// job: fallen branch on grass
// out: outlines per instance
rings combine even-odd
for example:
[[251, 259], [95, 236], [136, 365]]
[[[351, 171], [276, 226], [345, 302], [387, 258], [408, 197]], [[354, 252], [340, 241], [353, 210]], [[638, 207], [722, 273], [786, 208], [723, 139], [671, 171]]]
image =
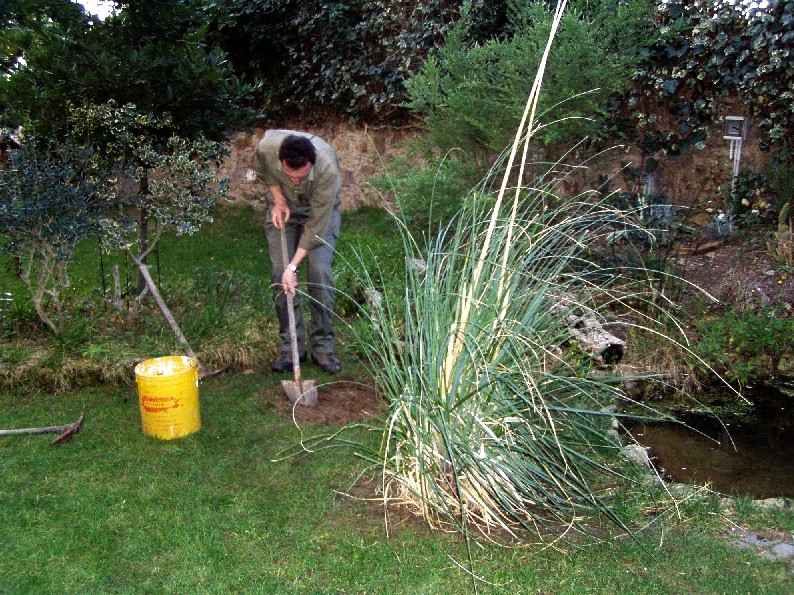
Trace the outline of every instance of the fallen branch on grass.
[[0, 429], [0, 436], [9, 435], [32, 434], [58, 433], [61, 434], [50, 443], [53, 445], [66, 441], [79, 431], [82, 425], [85, 415], [81, 412], [80, 416], [75, 422], [62, 425], [42, 427], [15, 429]]

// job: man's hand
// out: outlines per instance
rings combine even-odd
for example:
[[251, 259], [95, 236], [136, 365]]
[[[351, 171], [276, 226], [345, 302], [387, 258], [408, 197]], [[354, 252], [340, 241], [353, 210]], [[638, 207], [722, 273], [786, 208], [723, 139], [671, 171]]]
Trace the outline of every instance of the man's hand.
[[282, 287], [285, 293], [295, 296], [297, 288], [298, 282], [297, 274], [290, 269], [285, 269], [281, 279]]
[[277, 229], [281, 229], [288, 220], [289, 220], [291, 212], [285, 201], [280, 201], [276, 200], [270, 214], [272, 223]]
[[290, 267], [299, 267], [302, 262], [309, 256], [309, 251], [303, 248], [298, 247], [293, 258], [292, 259], [289, 267], [287, 267], [282, 275], [281, 281], [282, 287], [285, 292], [294, 296], [296, 294], [298, 282], [297, 272], [292, 270]]

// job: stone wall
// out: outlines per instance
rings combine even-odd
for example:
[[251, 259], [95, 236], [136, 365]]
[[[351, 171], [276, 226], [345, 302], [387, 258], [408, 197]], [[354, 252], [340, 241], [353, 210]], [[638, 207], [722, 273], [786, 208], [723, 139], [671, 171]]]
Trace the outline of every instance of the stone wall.
[[[377, 200], [376, 193], [366, 184], [370, 179], [384, 173], [384, 164], [404, 147], [403, 141], [416, 131], [388, 127], [374, 128], [341, 124], [320, 128], [306, 128], [302, 130], [320, 136], [335, 148], [339, 156], [343, 182], [341, 193], [342, 209], [354, 209]], [[236, 133], [230, 143], [230, 153], [223, 163], [219, 173], [230, 180], [228, 197], [231, 202], [252, 204], [256, 207], [263, 207], [264, 184], [256, 177], [253, 169], [255, 148], [266, 129], [254, 129], [250, 131]]]
[[[721, 131], [707, 138], [705, 148], [681, 155], [655, 155], [658, 166], [652, 177], [652, 192], [663, 193], [670, 203], [687, 207], [687, 217], [692, 224], [703, 225], [709, 222], [715, 213], [726, 210], [733, 169], [733, 161], [730, 157], [730, 141], [724, 139]], [[612, 180], [610, 190], [631, 190], [623, 175], [623, 168], [641, 168], [642, 156], [639, 150], [620, 147], [608, 151], [589, 162], [588, 167], [567, 178], [559, 189], [560, 194], [573, 196], [598, 186], [600, 176], [609, 176]], [[760, 173], [764, 173], [769, 153], [760, 150], [757, 131], [750, 131], [741, 148], [740, 168]], [[577, 163], [576, 158], [571, 158], [571, 164]]]
[[[653, 177], [654, 190], [665, 194], [670, 203], [687, 207], [689, 222], [698, 225], [703, 225], [709, 222], [715, 213], [727, 210], [726, 198], [730, 195], [731, 180], [733, 172], [734, 162], [730, 155], [731, 141], [723, 138], [722, 130], [706, 139], [705, 147], [679, 156], [662, 155], [658, 159], [658, 168]], [[759, 149], [757, 131], [751, 131], [742, 143], [739, 166], [755, 172], [763, 172], [768, 154]], [[627, 155], [634, 164], [639, 164], [641, 159], [640, 152], [636, 151]]]
[[[729, 184], [733, 166], [729, 153], [730, 141], [724, 139], [720, 130], [707, 139], [705, 148], [682, 156], [657, 156], [659, 165], [654, 175], [655, 191], [664, 193], [672, 203], [690, 207], [689, 218], [692, 223], [706, 224], [714, 213], [726, 207], [716, 199], [720, 188]], [[354, 209], [377, 201], [377, 194], [366, 184], [370, 179], [384, 173], [384, 165], [403, 149], [405, 141], [420, 131], [415, 128], [370, 127], [340, 123], [323, 127], [304, 129], [323, 138], [338, 150], [343, 178], [342, 209]], [[233, 202], [249, 203], [261, 208], [263, 201], [263, 185], [253, 173], [254, 150], [265, 129], [236, 133], [230, 143], [230, 154], [223, 164], [220, 174], [230, 179], [229, 199]], [[569, 177], [558, 189], [563, 195], [573, 195], [597, 187], [600, 174], [612, 176], [612, 191], [626, 187], [621, 171], [625, 166], [638, 168], [642, 160], [639, 152], [616, 148], [589, 162], [588, 167]], [[751, 129], [742, 151], [741, 166], [763, 173], [767, 154], [758, 149], [757, 132]]]

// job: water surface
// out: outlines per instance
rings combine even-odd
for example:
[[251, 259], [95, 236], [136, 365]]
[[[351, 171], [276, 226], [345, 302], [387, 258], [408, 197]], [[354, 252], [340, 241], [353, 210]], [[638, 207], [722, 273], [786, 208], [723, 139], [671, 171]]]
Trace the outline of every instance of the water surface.
[[724, 494], [748, 496], [757, 499], [780, 497], [794, 498], [794, 440], [792, 434], [793, 417], [789, 398], [779, 394], [758, 395], [758, 404], [750, 418], [725, 419], [723, 425], [713, 416], [678, 415], [679, 419], [692, 427], [688, 428], [674, 423], [636, 424], [629, 430], [640, 444], [650, 448], [649, 455], [664, 477], [674, 482], [704, 484], [710, 482], [713, 489]]

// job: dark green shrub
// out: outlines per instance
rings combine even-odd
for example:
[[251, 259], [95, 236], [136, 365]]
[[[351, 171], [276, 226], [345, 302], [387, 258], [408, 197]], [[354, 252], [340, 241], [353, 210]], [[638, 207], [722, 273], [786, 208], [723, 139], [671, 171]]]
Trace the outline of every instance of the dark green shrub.
[[42, 149], [35, 138], [29, 138], [25, 148], [14, 152], [12, 170], [0, 172], [0, 232], [4, 241], [0, 249], [13, 254], [17, 262], [18, 275], [29, 292], [35, 310], [42, 322], [57, 336], [65, 332], [66, 291], [72, 287], [68, 267], [78, 243], [99, 231], [99, 220], [108, 208], [106, 176], [92, 175], [83, 169], [88, 158], [87, 152], [70, 147], [54, 147], [50, 150]]
[[[384, 295], [401, 298], [405, 266], [401, 240], [397, 231], [397, 221], [385, 211], [377, 208], [361, 208], [343, 221], [343, 229], [337, 247], [337, 255], [334, 267], [337, 286], [336, 312], [339, 316], [346, 317], [357, 313], [367, 302], [366, 290], [369, 286]], [[360, 234], [362, 224], [366, 226], [367, 234]]]
[[768, 189], [769, 189], [772, 209], [779, 213], [785, 205], [794, 200], [794, 152], [787, 142], [784, 142], [781, 148], [772, 156], [767, 165], [765, 172], [765, 177]]
[[738, 217], [746, 222], [752, 222], [754, 213], [759, 218], [768, 211], [770, 204], [764, 176], [756, 172], [743, 168], [729, 188], [728, 203], [728, 213]]
[[400, 219], [415, 232], [431, 232], [450, 221], [460, 208], [477, 180], [478, 169], [467, 161], [448, 156], [444, 158], [430, 158], [428, 163], [419, 166], [409, 158], [396, 160], [391, 166], [391, 171], [384, 176], [371, 181], [372, 185], [395, 202]]
[[[719, 126], [723, 109], [718, 98], [732, 94], [738, 95], [745, 110], [762, 133], [762, 142], [767, 145], [792, 139], [794, 115], [790, 109], [794, 84], [794, 70], [791, 66], [790, 48], [794, 37], [794, 0], [769, 0], [762, 9], [758, 3], [732, 2], [691, 2], [687, 0], [672, 0], [659, 4], [658, 23], [653, 29], [659, 37], [646, 48], [647, 62], [638, 73], [625, 108], [651, 151], [662, 148], [672, 153], [684, 152], [691, 147], [701, 148], [712, 126]], [[661, 112], [673, 118], [657, 117]]]
[[[339, 2], [326, 0], [308, 3], [297, 0], [226, 0], [213, 7], [217, 37], [240, 73], [263, 80], [263, 103], [268, 118], [278, 120], [297, 116], [304, 123], [318, 123], [328, 116], [345, 116], [352, 120], [365, 118], [379, 120], [398, 117], [404, 96], [403, 82], [430, 50], [439, 43], [449, 23], [458, 18], [462, 0], [412, 0], [401, 2], [381, 0]], [[493, 25], [505, 9], [494, 8], [482, 0], [474, 0], [480, 35], [493, 35]]]
[[[407, 81], [408, 106], [425, 124], [435, 144], [443, 151], [459, 147], [475, 159], [484, 160], [502, 151], [510, 142], [520, 119], [545, 47], [552, 20], [552, 11], [546, 2], [510, 3], [511, 34], [504, 39], [494, 39], [482, 44], [471, 42], [467, 19], [461, 19], [450, 30], [442, 47], [424, 62], [422, 70]], [[622, 11], [612, 12], [602, 7], [586, 13], [573, 9], [566, 14], [550, 57], [540, 106], [541, 120], [546, 125], [533, 136], [544, 143], [576, 140], [595, 132], [606, 115], [607, 99], [614, 93], [625, 89], [630, 82], [634, 65], [639, 59], [639, 48], [630, 40], [641, 21], [623, 20], [624, 44], [616, 40], [617, 24], [625, 15]], [[631, 2], [631, 10], [642, 14], [635, 6], [648, 3]]]

